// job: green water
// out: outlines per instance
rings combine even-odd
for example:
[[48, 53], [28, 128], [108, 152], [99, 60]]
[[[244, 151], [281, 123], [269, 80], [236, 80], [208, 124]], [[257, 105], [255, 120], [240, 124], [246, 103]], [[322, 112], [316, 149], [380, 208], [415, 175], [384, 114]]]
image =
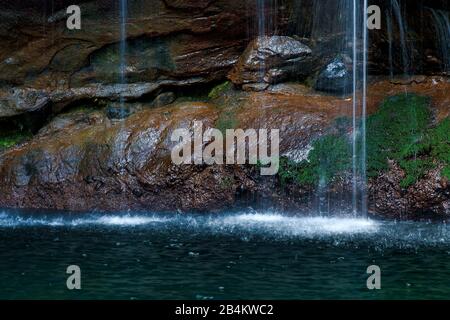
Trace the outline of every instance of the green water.
[[[290, 217], [277, 213], [258, 213], [250, 212], [201, 216], [125, 214], [110, 215], [94, 214], [32, 214], [20, 212], [0, 211], [0, 299], [253, 299], [450, 299], [450, 229], [445, 223], [381, 221], [345, 218]], [[66, 267], [73, 264], [81, 266], [82, 289], [70, 291], [66, 286]], [[366, 286], [368, 265], [378, 265], [381, 269], [381, 290], [369, 291]]]

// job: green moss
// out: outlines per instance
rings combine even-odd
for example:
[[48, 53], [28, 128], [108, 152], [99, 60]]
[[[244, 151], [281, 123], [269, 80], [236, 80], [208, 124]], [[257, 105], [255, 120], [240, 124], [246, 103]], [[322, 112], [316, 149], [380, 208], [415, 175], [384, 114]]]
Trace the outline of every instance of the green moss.
[[[388, 169], [388, 160], [394, 160], [406, 172], [405, 178], [400, 182], [403, 189], [411, 186], [424, 176], [426, 172], [435, 167], [437, 162], [444, 166], [442, 175], [450, 179], [450, 118], [446, 119], [433, 128], [429, 127], [432, 119], [428, 98], [411, 94], [394, 96], [386, 99], [375, 114], [368, 117], [367, 122], [367, 168], [369, 177], [375, 177]], [[351, 145], [347, 138], [348, 131], [351, 126], [351, 119], [343, 117], [337, 119], [333, 125], [335, 134], [324, 136], [313, 143], [308, 159], [300, 163], [296, 163], [285, 158], [281, 158], [278, 176], [281, 184], [294, 183], [305, 185], [316, 185], [321, 178], [328, 184], [340, 177], [351, 169], [352, 154]]]
[[450, 178], [450, 118], [446, 118], [435, 128], [431, 130], [428, 136], [428, 142], [430, 146], [432, 156], [444, 164], [443, 174], [449, 178]]
[[212, 100], [218, 98], [231, 88], [232, 85], [230, 81], [226, 81], [226, 82], [220, 84], [216, 86], [209, 92], [208, 97], [208, 98]]
[[313, 148], [309, 154], [308, 159], [300, 163], [296, 163], [285, 158], [281, 158], [280, 162], [279, 177], [282, 186], [288, 182], [294, 182], [298, 184], [309, 185], [316, 185], [319, 179], [323, 179], [328, 183], [332, 182], [339, 177], [351, 167], [351, 146], [344, 136], [334, 135], [327, 135], [315, 141], [312, 146]]
[[228, 129], [234, 129], [237, 127], [238, 123], [235, 110], [231, 109], [228, 109], [224, 110], [220, 113], [217, 121], [216, 124], [217, 129], [220, 130], [225, 136], [227, 128]]
[[407, 152], [411, 152], [415, 144], [423, 138], [429, 121], [430, 115], [427, 98], [415, 95], [401, 95], [387, 98], [382, 104], [378, 112], [367, 119], [367, 142], [368, 172], [369, 176], [376, 176], [382, 171], [388, 168], [388, 159], [396, 160], [400, 160], [405, 156]]
[[450, 160], [450, 122], [448, 118], [435, 128], [430, 129], [431, 115], [429, 107], [429, 98], [411, 94], [405, 94], [388, 98], [382, 104], [378, 112], [368, 118], [367, 123], [367, 144], [368, 166], [368, 175], [373, 177], [388, 169], [388, 160], [395, 160], [406, 173], [406, 175], [400, 186], [407, 188], [423, 177], [426, 172], [434, 167], [436, 161], [443, 163], [446, 167], [444, 174], [448, 171]]
[[234, 180], [233, 178], [229, 177], [224, 177], [219, 183], [220, 186], [222, 190], [226, 190], [231, 188], [233, 186]]
[[450, 166], [448, 165], [443, 169], [442, 174], [443, 176], [450, 180]]
[[6, 149], [10, 148], [30, 138], [32, 135], [31, 133], [18, 131], [18, 132], [7, 133], [3, 134], [0, 135], [0, 151]]

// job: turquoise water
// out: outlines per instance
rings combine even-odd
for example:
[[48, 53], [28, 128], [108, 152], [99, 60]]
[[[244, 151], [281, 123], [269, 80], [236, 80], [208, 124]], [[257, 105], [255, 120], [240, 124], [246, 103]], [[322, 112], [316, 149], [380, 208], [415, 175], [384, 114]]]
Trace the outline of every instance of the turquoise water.
[[[217, 215], [98, 214], [73, 214], [61, 213], [33, 214], [21, 212], [0, 211], [0, 299], [7, 299], [271, 299], [431, 299], [450, 299], [450, 229], [447, 224], [435, 222], [400, 222], [344, 218], [310, 217], [294, 217], [272, 212], [261, 213], [249, 211]], [[82, 290], [69, 291], [66, 287], [66, 267], [73, 264], [81, 266]], [[376, 264], [381, 267], [381, 290], [371, 291], [366, 288], [367, 266]]]

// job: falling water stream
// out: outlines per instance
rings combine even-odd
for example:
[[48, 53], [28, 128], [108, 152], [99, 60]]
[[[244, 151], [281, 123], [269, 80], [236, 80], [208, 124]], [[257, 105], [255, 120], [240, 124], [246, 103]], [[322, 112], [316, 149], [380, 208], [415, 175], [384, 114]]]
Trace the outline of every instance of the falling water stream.
[[358, 108], [358, 97], [357, 92], [358, 86], [358, 49], [357, 45], [358, 41], [358, 0], [353, 0], [352, 7], [352, 29], [352, 43], [353, 81], [352, 113], [352, 125], [353, 127], [352, 134], [352, 199], [353, 215], [356, 216], [358, 211], [357, 198], [358, 191], [357, 168], [357, 148], [358, 140], [357, 142], [358, 130], [357, 126]]
[[402, 59], [403, 73], [408, 75], [409, 69], [409, 56], [408, 51], [409, 53], [408, 46], [406, 40], [407, 29], [406, 22], [403, 17], [400, 4], [398, 0], [391, 0], [391, 13], [396, 19], [399, 31]]
[[[128, 11], [128, 0], [120, 0], [120, 33], [119, 56], [119, 81], [120, 85], [126, 85], [127, 59], [126, 54], [127, 56], [127, 33]], [[120, 103], [121, 113], [125, 113], [125, 100], [122, 94], [120, 98]]]
[[435, 28], [437, 32], [437, 39], [439, 44], [439, 48], [441, 52], [442, 63], [444, 72], [450, 72], [450, 22], [449, 13], [445, 11], [437, 10], [430, 8], [431, 13], [434, 21]]
[[362, 52], [363, 57], [362, 70], [363, 75], [362, 78], [363, 84], [362, 84], [361, 127], [361, 162], [360, 160], [361, 169], [360, 173], [361, 177], [361, 213], [363, 217], [367, 218], [368, 203], [367, 196], [367, 153], [366, 138], [367, 96], [368, 71], [367, 67], [368, 59], [368, 29], [366, 24], [367, 16], [368, 0], [364, 0], [363, 9], [363, 18], [362, 31], [363, 35], [362, 48]]
[[366, 179], [366, 116], [367, 94], [367, 67], [368, 45], [368, 31], [366, 23], [368, 2], [365, 0], [362, 2], [353, 0], [351, 9], [352, 13], [352, 30], [350, 31], [352, 35], [353, 84], [352, 111], [353, 120], [352, 147], [353, 154], [352, 157], [353, 176], [352, 183], [352, 199], [353, 215], [358, 216], [367, 217], [367, 202]]
[[393, 49], [393, 33], [392, 18], [390, 12], [391, 11], [386, 10], [386, 15], [385, 13], [386, 19], [386, 24], [388, 40], [388, 48], [389, 74], [392, 81], [394, 74]]

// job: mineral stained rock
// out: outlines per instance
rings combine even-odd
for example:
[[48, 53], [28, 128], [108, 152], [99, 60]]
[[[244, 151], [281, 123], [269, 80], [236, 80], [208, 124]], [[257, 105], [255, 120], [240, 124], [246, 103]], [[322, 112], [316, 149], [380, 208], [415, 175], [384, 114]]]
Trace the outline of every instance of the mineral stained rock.
[[251, 42], [237, 63], [228, 76], [231, 81], [236, 85], [255, 91], [261, 91], [267, 88], [269, 84], [276, 84], [293, 76], [308, 75], [311, 67], [311, 63], [308, 59], [312, 53], [311, 49], [307, 46], [299, 41], [287, 36], [264, 36], [258, 38]]

